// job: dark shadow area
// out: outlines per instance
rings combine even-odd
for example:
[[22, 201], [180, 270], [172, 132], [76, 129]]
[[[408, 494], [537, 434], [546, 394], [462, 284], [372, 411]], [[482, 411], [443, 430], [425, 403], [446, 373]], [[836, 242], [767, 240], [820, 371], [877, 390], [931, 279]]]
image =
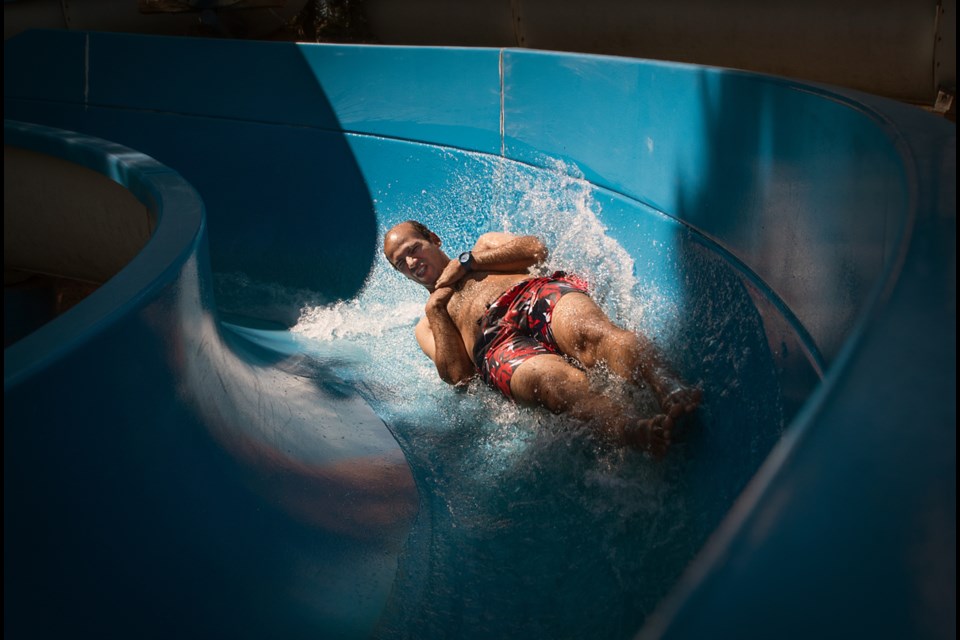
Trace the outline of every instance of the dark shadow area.
[[31, 275], [27, 279], [4, 285], [4, 349], [73, 307], [97, 289], [99, 285], [70, 279]]
[[[101, 135], [112, 142], [94, 146], [92, 166], [121, 183], [161, 216], [153, 237], [131, 263], [93, 295], [5, 352], [4, 435], [5, 633], [38, 637], [94, 634], [106, 638], [199, 636], [215, 638], [315, 637], [319, 629], [331, 637], [364, 637], [377, 619], [418, 502], [408, 468], [390, 434], [367, 406], [314, 364], [293, 362], [284, 368], [268, 350], [226, 348], [215, 305], [211, 253], [223, 267], [334, 299], [352, 295], [362, 285], [374, 253], [376, 220], [366, 186], [321, 89], [293, 45], [275, 44], [281, 67], [227, 56], [198, 71], [192, 51], [164, 73], [144, 74], [123, 37], [91, 35], [90, 49], [76, 34], [47, 34], [62, 47], [25, 40], [5, 46], [5, 68], [30, 67], [29, 73], [7, 74], [5, 115], [80, 132], [53, 136], [63, 158], [88, 135]], [[90, 54], [90, 76], [73, 77], [90, 95], [58, 94], [60, 61]], [[151, 155], [152, 166], [125, 166], [120, 145]], [[249, 95], [251, 82], [279, 101], [232, 100], [229, 93]], [[215, 86], [203, 110], [190, 82]], [[146, 106], [151, 90], [179, 105]], [[59, 286], [37, 287], [45, 306]], [[287, 107], [314, 120], [287, 122]], [[366, 439], [353, 451], [351, 437], [363, 428]], [[46, 359], [27, 361], [41, 346]], [[181, 175], [155, 162], [161, 157]], [[184, 40], [166, 42], [179, 52]], [[116, 99], [125, 92], [133, 106]], [[188, 199], [189, 212], [176, 209]]]
[[371, 30], [365, 13], [363, 0], [308, 0], [291, 24], [288, 32], [300, 41], [350, 43], [366, 43], [370, 44], [378, 42]]
[[[374, 255], [376, 222], [370, 195], [323, 90], [295, 44], [264, 42], [270, 60], [238, 58], [231, 41], [218, 48], [203, 40], [159, 38], [139, 55], [137, 64], [125, 64], [126, 36], [103, 34], [92, 41], [88, 101], [51, 103], [31, 97], [19, 101], [17, 95], [43, 95], [45, 82], [59, 82], [59, 75], [34, 62], [32, 75], [5, 85], [5, 116], [99, 136], [141, 151], [178, 171], [204, 197], [214, 272], [242, 273], [255, 280], [316, 291], [332, 301], [352, 297], [363, 283]], [[33, 53], [17, 51], [17, 38], [5, 45], [5, 65], [18, 69]], [[83, 40], [66, 33], [61, 56], [70, 53], [82, 59]], [[152, 66], [155, 59], [156, 68], [179, 69], [172, 77], [144, 76], [141, 68]], [[249, 87], [258, 86], [257, 99], [250, 99]], [[57, 66], [59, 58], [49, 58], [49, 65]], [[198, 57], [204, 60], [202, 67], [193, 62]]]

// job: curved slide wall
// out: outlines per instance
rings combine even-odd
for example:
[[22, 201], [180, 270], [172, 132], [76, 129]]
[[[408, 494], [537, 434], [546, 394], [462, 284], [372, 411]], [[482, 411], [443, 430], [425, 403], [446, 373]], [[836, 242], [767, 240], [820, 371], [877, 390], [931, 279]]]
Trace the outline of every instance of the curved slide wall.
[[[92, 202], [82, 186], [64, 176], [64, 164], [114, 180], [141, 202], [141, 210], [113, 211], [142, 218], [143, 208], [159, 222], [148, 243], [135, 258], [82, 303], [5, 349], [5, 578], [8, 582], [6, 631], [40, 637], [79, 632], [121, 636], [165, 637], [187, 631], [212, 637], [308, 636], [318, 628], [342, 637], [369, 634], [392, 584], [399, 551], [418, 505], [410, 472], [391, 434], [360, 398], [333, 387], [316, 387], [293, 363], [264, 360], [263, 353], [225, 345], [213, 306], [203, 205], [195, 190], [175, 172], [140, 152], [95, 137], [7, 120], [4, 144], [29, 157], [33, 180], [6, 166], [12, 181], [4, 191], [49, 192], [53, 201]], [[87, 233], [75, 232], [72, 251], [64, 251], [62, 238], [50, 232], [46, 252], [38, 233], [24, 234], [40, 255], [59, 253], [66, 273], [75, 275], [69, 260], [87, 266], [105, 252]], [[42, 202], [25, 197], [4, 206], [9, 232], [44, 219]], [[36, 160], [42, 156], [54, 170], [36, 174]], [[61, 208], [65, 227], [81, 213]], [[16, 307], [5, 300], [5, 313], [16, 313]]]
[[[480, 157], [571, 174], [599, 190], [608, 234], [642, 264], [701, 248], [735, 274], [759, 315], [767, 363], [736, 372], [748, 390], [772, 379], [783, 420], [744, 425], [737, 407], [707, 398], [708, 429], [693, 467], [700, 480], [741, 488], [767, 459], [745, 492], [710, 502], [710, 543], [644, 627], [648, 635], [702, 636], [705, 632], [786, 635], [845, 628], [876, 633], [950, 630], [954, 598], [929, 597], [918, 581], [954, 589], [955, 545], [955, 128], [903, 105], [765, 77], [706, 68], [597, 57], [498, 50], [337, 47], [35, 31], [5, 43], [5, 117], [98, 136], [148, 154], [187, 178], [206, 204], [212, 268], [348, 299], [361, 288], [376, 254], [377, 230], [410, 214], [402, 199], [425, 191]], [[108, 288], [135, 267], [136, 261], [82, 305], [5, 351], [5, 518], [5, 582], [17, 629], [51, 597], [80, 619], [119, 630], [146, 623], [163, 603], [167, 628], [224, 623], [228, 633], [284, 626], [290, 635], [326, 627], [363, 635], [385, 602], [392, 560], [411, 518], [411, 483], [382, 424], [359, 400], [338, 398], [342, 426], [368, 421], [373, 446], [331, 456], [309, 425], [338, 425], [327, 409], [336, 403], [248, 346], [224, 347], [210, 293], [202, 241], [172, 271], [193, 270], [186, 283], [157, 290], [157, 313], [137, 310], [147, 296]], [[360, 453], [393, 470], [389, 489], [368, 482], [370, 500], [395, 507], [368, 538], [322, 517], [306, 496], [334, 496], [325, 467]], [[105, 299], [124, 302], [92, 339], [54, 333]], [[378, 567], [361, 612], [335, 578], [366, 561]], [[704, 298], [703, 287], [656, 263], [649, 268], [679, 305]], [[293, 427], [277, 430], [277, 416], [251, 406], [252, 389], [271, 392], [273, 410], [296, 415]], [[737, 425], [762, 444], [749, 456], [734, 458]], [[132, 425], [147, 414], [159, 430], [162, 452]], [[126, 325], [150, 326], [170, 339], [139, 339]], [[893, 616], [876, 614], [892, 598], [915, 603]], [[159, 578], [151, 587], [134, 581], [138, 562]], [[478, 177], [496, 183], [496, 164], [479, 163]], [[53, 534], [82, 521], [63, 544]], [[473, 223], [446, 221], [451, 230], [467, 233]], [[122, 546], [105, 535], [120, 524]], [[104, 381], [78, 374], [91, 364]], [[320, 543], [293, 522], [326, 535]], [[130, 366], [160, 369], [131, 377]], [[183, 471], [168, 477], [170, 459]], [[370, 514], [351, 501], [346, 511]], [[689, 376], [701, 363], [683, 362]], [[64, 402], [42, 402], [54, 391]], [[256, 495], [272, 506], [264, 515]]]

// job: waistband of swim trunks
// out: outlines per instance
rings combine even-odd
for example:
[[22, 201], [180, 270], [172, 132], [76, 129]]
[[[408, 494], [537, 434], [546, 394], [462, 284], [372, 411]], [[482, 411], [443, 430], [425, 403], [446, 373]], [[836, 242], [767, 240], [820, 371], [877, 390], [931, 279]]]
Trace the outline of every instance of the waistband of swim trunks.
[[523, 292], [532, 287], [548, 282], [558, 280], [569, 281], [573, 278], [572, 284], [578, 285], [585, 282], [577, 276], [571, 276], [563, 271], [556, 271], [549, 276], [541, 276], [521, 281], [512, 286], [489, 305], [486, 312], [479, 320], [480, 327], [485, 327], [501, 318], [513, 303]]

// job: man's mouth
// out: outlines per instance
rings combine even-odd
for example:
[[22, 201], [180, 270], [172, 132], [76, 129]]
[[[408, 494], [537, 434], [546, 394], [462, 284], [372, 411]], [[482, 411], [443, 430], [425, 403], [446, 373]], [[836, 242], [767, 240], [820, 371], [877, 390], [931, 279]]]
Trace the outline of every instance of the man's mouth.
[[413, 272], [418, 279], [422, 279], [427, 269], [427, 264], [422, 264]]

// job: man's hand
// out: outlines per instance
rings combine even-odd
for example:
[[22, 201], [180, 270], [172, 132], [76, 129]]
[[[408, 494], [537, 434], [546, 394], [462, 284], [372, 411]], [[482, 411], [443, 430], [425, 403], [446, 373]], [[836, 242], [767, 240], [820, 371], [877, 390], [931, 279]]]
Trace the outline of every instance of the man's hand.
[[426, 304], [425, 309], [428, 318], [435, 313], [440, 312], [447, 314], [447, 305], [454, 293], [454, 288], [447, 286], [435, 288], [431, 294]]
[[451, 287], [462, 279], [468, 272], [467, 268], [456, 259], [452, 259], [444, 269], [438, 278], [434, 286], [435, 290]]

